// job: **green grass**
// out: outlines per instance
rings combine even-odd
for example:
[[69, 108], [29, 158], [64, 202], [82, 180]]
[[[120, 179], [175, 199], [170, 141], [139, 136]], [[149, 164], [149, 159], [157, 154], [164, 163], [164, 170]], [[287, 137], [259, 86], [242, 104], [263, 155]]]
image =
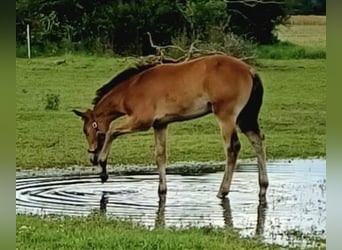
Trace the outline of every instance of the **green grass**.
[[[16, 158], [17, 168], [32, 168], [63, 167], [75, 164], [84, 165], [90, 165], [86, 152], [87, 146], [82, 130], [82, 121], [71, 112], [73, 108], [84, 110], [91, 107], [91, 102], [97, 88], [101, 86], [114, 74], [128, 63], [125, 59], [105, 57], [66, 56], [53, 58], [17, 59], [16, 111]], [[260, 60], [261, 64], [258, 69], [264, 82], [265, 93], [263, 106], [261, 111], [260, 122], [266, 136], [267, 158], [272, 159], [298, 157], [302, 158], [320, 156], [325, 156], [326, 94], [326, 67], [325, 60]], [[187, 122], [172, 124], [169, 129], [168, 138], [168, 150], [169, 162], [188, 161], [224, 161], [224, 155], [222, 141], [217, 123], [213, 115], [209, 115], [205, 117]], [[152, 131], [120, 137], [114, 142], [108, 164], [154, 164]], [[59, 95], [59, 110], [45, 110], [47, 93]], [[240, 158], [255, 157], [245, 137], [241, 134], [242, 148]]]
[[17, 249], [109, 249], [135, 249], [154, 250], [201, 249], [215, 250], [226, 249], [282, 249], [281, 247], [263, 243], [256, 239], [241, 239], [238, 234], [229, 228], [223, 229], [211, 228], [213, 227], [178, 229], [168, 229], [158, 228], [151, 230], [128, 222], [124, 222], [106, 219], [100, 215], [93, 215], [88, 217], [76, 218], [69, 217], [65, 218], [57, 217], [52, 217], [42, 218], [34, 216], [29, 216], [17, 215], [16, 246]]
[[257, 58], [270, 59], [322, 59], [326, 58], [326, 50], [322, 48], [318, 47], [307, 47], [298, 45], [288, 42], [280, 42], [274, 45], [261, 45], [257, 46], [256, 51]]

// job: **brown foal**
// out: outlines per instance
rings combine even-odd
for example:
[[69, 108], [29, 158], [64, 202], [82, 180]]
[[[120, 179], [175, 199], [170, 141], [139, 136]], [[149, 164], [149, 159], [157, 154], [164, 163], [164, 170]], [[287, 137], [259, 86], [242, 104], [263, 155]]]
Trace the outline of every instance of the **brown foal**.
[[[72, 110], [84, 120], [84, 130], [89, 146], [88, 152], [94, 165], [100, 164], [102, 168], [101, 177], [102, 183], [108, 179], [106, 167], [108, 157], [113, 140], [122, 135], [154, 128], [156, 162], [159, 172], [159, 194], [165, 194], [167, 190], [166, 179], [166, 139], [167, 127], [169, 123], [197, 118], [210, 113], [214, 114], [219, 124], [224, 141], [227, 161], [223, 178], [217, 197], [223, 198], [229, 193], [233, 173], [240, 148], [240, 144], [236, 130], [237, 126], [248, 138], [256, 153], [259, 172], [259, 199], [265, 199], [268, 182], [263, 141], [264, 137], [260, 130], [258, 123], [258, 117], [263, 97], [263, 87], [259, 77], [252, 68], [240, 60], [229, 56], [217, 55], [211, 55], [180, 63], [170, 64], [157, 64], [132, 68], [127, 69], [116, 76], [104, 86], [97, 90], [97, 95], [93, 102], [94, 108], [85, 112]], [[111, 126], [111, 122], [122, 116], [126, 116], [124, 122], [117, 126]]]

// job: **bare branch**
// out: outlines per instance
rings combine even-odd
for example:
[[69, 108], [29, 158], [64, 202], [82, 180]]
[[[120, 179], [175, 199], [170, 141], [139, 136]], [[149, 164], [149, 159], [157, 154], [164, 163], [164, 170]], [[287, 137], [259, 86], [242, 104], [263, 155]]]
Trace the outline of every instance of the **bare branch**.
[[159, 46], [155, 45], [152, 40], [152, 36], [151, 36], [150, 32], [147, 32], [147, 34], [149, 37], [149, 39], [151, 46], [152, 47], [158, 50], [158, 51], [172, 48], [175, 49], [177, 49], [183, 52], [188, 52], [182, 48], [178, 46], [173, 45]]
[[[151, 34], [148, 32], [149, 39], [151, 46], [156, 49], [156, 55], [151, 55], [140, 57], [140, 64], [153, 64], [174, 63], [185, 62], [202, 56], [209, 55], [219, 54], [223, 55], [227, 55], [227, 53], [221, 51], [213, 48], [209, 47], [209, 49], [203, 48], [198, 48], [194, 45], [199, 44], [202, 42], [198, 39], [191, 43], [188, 50], [186, 50], [178, 46], [172, 45], [161, 46], [154, 44]], [[177, 58], [173, 58], [167, 54], [167, 49], [177, 49], [184, 53], [183, 55]], [[254, 59], [254, 56], [238, 58], [243, 61], [247, 61], [253, 59]]]
[[197, 40], [193, 42], [192, 42], [186, 56], [184, 61], [187, 61], [192, 58], [194, 53], [196, 52], [200, 52], [201, 51], [194, 46], [195, 44], [200, 42], [201, 41]]
[[239, 0], [241, 1], [237, 0], [233, 0], [231, 1], [227, 0], [224, 2], [229, 3], [240, 3], [250, 7], [254, 7], [258, 4], [274, 4], [285, 5], [285, 2], [283, 1], [267, 1], [267, 2], [259, 0]]
[[243, 18], [248, 20], [249, 18], [240, 11], [235, 9], [231, 9], [228, 11], [233, 12], [234, 12], [238, 14], [243, 17]]

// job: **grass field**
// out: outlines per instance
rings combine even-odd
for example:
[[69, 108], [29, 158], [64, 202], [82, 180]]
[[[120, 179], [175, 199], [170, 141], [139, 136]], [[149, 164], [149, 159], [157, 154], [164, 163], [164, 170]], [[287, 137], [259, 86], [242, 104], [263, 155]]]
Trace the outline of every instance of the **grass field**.
[[[129, 61], [123, 58], [66, 55], [52, 58], [17, 59], [16, 68], [16, 155], [17, 169], [60, 167], [61, 168], [75, 164], [89, 166], [86, 141], [82, 132], [82, 122], [70, 111], [75, 108], [84, 110], [91, 107], [90, 103], [97, 88], [101, 86], [116, 73], [127, 65]], [[267, 159], [292, 158], [325, 157], [326, 123], [326, 72], [325, 49], [325, 25], [310, 25], [305, 21], [297, 19], [297, 24], [290, 28], [280, 27], [280, 37], [284, 44], [267, 48], [262, 52], [265, 58], [288, 59], [284, 60], [262, 59], [258, 61], [258, 70], [263, 80], [265, 91], [264, 102], [260, 116], [260, 124], [266, 136]], [[276, 246], [263, 244], [255, 239], [240, 239], [236, 233], [229, 229], [216, 229], [210, 228], [177, 230], [173, 229], [160, 229], [148, 230], [127, 222], [107, 220], [100, 216], [93, 216], [85, 218], [64, 218], [60, 217], [42, 218], [31, 216], [17, 215], [16, 245], [17, 249], [283, 249]], [[186, 161], [224, 161], [224, 155], [218, 127], [213, 116], [209, 115], [203, 118], [169, 126], [168, 147], [169, 162]], [[154, 164], [152, 131], [150, 131], [119, 138], [113, 145], [108, 164]], [[240, 136], [242, 143], [241, 159], [255, 157], [244, 136]], [[47, 100], [54, 96], [58, 104], [58, 110], [46, 110]], [[304, 58], [321, 58], [295, 60], [295, 58]]]
[[[25, 216], [19, 215], [17, 218], [17, 225], [16, 238], [17, 240], [16, 249], [22, 249], [104, 249], [126, 250], [131, 249], [158, 250], [178, 250], [182, 249], [211, 250], [231, 249], [236, 250], [245, 250], [254, 249], [258, 250], [285, 249], [282, 247], [263, 243], [258, 239], [243, 239], [239, 238], [238, 233], [233, 231], [229, 228], [224, 229], [220, 229], [209, 227], [202, 228], [172, 229], [166, 229], [158, 228], [150, 230], [128, 222], [115, 221], [106, 219], [100, 215], [95, 215], [85, 218], [69, 218], [52, 217], [43, 219], [35, 216]], [[324, 241], [315, 244], [325, 245]], [[324, 249], [317, 247], [311, 249]]]
[[295, 16], [291, 16], [288, 21], [288, 24], [293, 25], [321, 25], [325, 26], [326, 24], [326, 16], [310, 15], [293, 15]]
[[[16, 120], [17, 124], [16, 145], [16, 156], [17, 168], [48, 167], [58, 167], [69, 166], [74, 164], [89, 165], [86, 153], [87, 146], [82, 130], [82, 121], [71, 112], [73, 108], [84, 110], [89, 108], [96, 89], [127, 63], [124, 59], [72, 56], [55, 58], [17, 59], [17, 88], [16, 92], [17, 106]], [[266, 135], [267, 153], [268, 158], [312, 157], [325, 155], [326, 75], [326, 66], [324, 60], [263, 60], [258, 68], [264, 82], [265, 96], [260, 118], [260, 123]], [[169, 162], [186, 161], [220, 161], [224, 160], [222, 141], [217, 123], [212, 114], [203, 118], [186, 122], [172, 124], [169, 129], [168, 144]], [[119, 138], [113, 145], [109, 161], [110, 164], [147, 164], [154, 163], [153, 157], [153, 138], [152, 131], [130, 135]], [[59, 95], [60, 104], [58, 110], [45, 110], [46, 102], [46, 97], [50, 92]], [[244, 136], [240, 136], [243, 144], [241, 158], [255, 157]], [[57, 66], [56, 62], [66, 59], [66, 63]]]

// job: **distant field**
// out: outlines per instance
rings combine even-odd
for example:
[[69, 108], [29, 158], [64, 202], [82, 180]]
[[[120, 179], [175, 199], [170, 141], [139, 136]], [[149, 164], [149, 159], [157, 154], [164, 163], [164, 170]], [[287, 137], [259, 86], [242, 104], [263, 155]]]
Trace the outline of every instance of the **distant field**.
[[308, 15], [293, 15], [295, 16], [291, 16], [288, 21], [290, 25], [326, 25], [326, 16]]
[[285, 41], [293, 43], [299, 45], [309, 47], [313, 47], [326, 48], [326, 16], [292, 16], [289, 20], [289, 24], [285, 26], [282, 25], [278, 27], [278, 36], [281, 41]]

